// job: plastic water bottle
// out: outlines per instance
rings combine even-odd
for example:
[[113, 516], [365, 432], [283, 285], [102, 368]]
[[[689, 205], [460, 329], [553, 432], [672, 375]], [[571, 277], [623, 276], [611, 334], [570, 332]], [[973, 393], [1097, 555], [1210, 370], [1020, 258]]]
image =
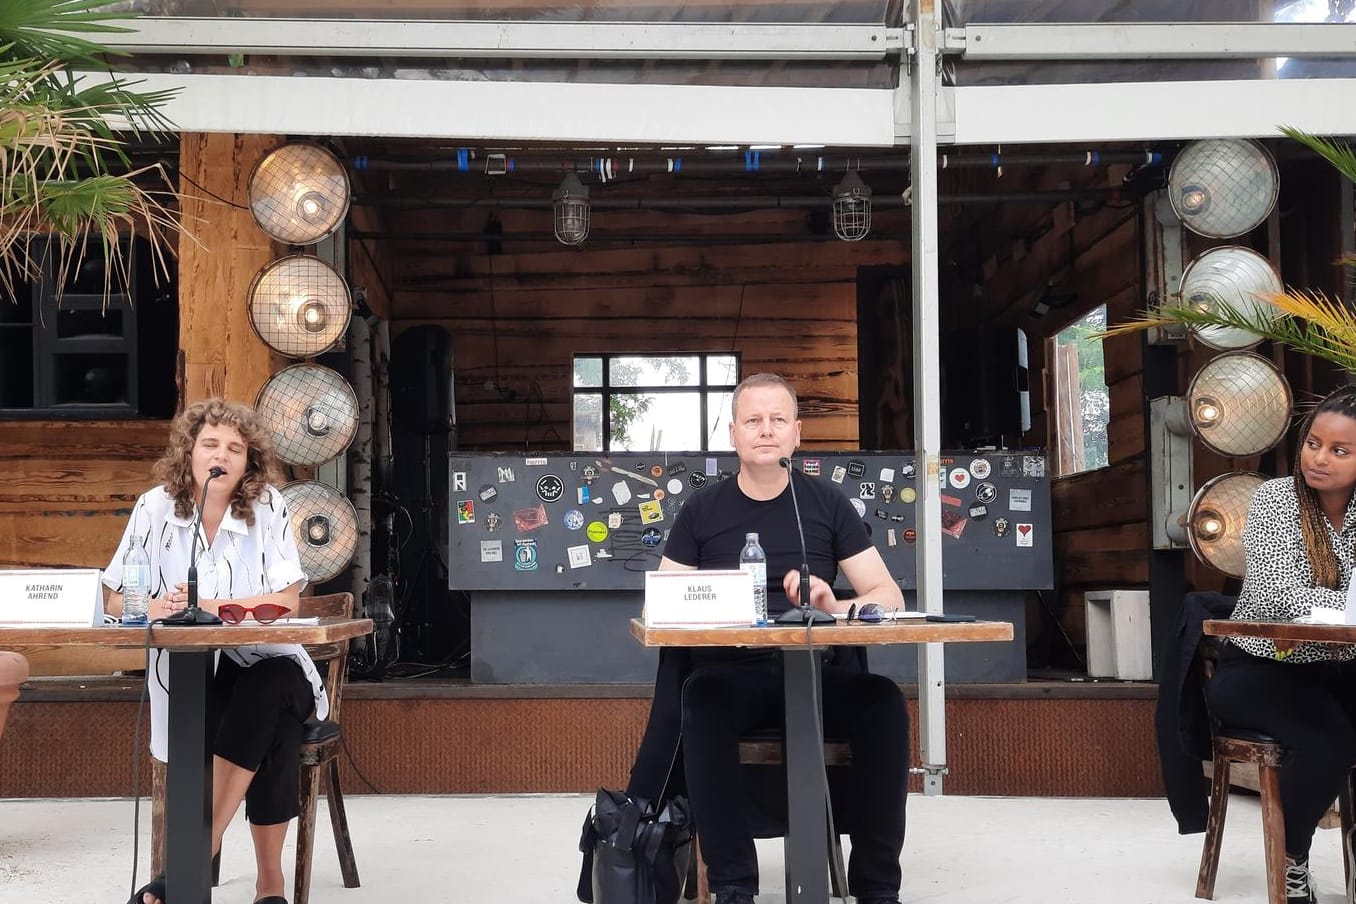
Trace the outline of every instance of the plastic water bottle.
[[740, 568], [752, 575], [754, 602], [754, 623], [762, 625], [767, 623], [767, 569], [765, 553], [759, 542], [759, 535], [755, 532], [746, 533], [746, 543], [740, 554]]
[[148, 554], [142, 543], [133, 538], [122, 560], [122, 574], [123, 600], [122, 625], [143, 625], [147, 623], [149, 612], [150, 580], [150, 562]]

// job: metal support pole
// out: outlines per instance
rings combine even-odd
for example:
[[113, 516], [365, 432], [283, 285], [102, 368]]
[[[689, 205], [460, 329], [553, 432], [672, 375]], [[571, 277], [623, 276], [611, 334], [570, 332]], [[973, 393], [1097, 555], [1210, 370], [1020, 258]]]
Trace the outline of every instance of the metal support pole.
[[[911, 102], [911, 144], [910, 167], [913, 207], [912, 256], [912, 295], [914, 358], [914, 445], [922, 464], [918, 478], [916, 571], [919, 608], [930, 613], [943, 611], [940, 488], [940, 442], [938, 264], [937, 104], [939, 55], [934, 0], [919, 0], [914, 6], [914, 50], [908, 89]], [[941, 794], [946, 761], [944, 652], [942, 643], [920, 645], [918, 657], [919, 724], [917, 728], [926, 795]]]
[[214, 655], [210, 648], [169, 653], [170, 686], [175, 689], [169, 700], [169, 758], [166, 783], [166, 864], [167, 900], [198, 904], [211, 904], [211, 797], [208, 779], [211, 768], [211, 749], [207, 713], [210, 685], [214, 669]]

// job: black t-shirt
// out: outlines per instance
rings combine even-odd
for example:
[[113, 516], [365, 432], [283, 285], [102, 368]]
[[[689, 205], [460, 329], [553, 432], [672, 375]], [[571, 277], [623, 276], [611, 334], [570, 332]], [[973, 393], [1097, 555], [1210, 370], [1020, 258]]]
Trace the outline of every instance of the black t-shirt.
[[[800, 567], [802, 557], [790, 487], [770, 501], [756, 501], [743, 494], [735, 478], [726, 478], [698, 492], [681, 507], [663, 553], [676, 563], [708, 570], [737, 569], [747, 533], [756, 532], [767, 557], [769, 614], [774, 615], [790, 608], [781, 584], [786, 572]], [[837, 488], [793, 471], [811, 573], [832, 585], [837, 575], [838, 563], [868, 549], [872, 546], [864, 525], [844, 495]]]

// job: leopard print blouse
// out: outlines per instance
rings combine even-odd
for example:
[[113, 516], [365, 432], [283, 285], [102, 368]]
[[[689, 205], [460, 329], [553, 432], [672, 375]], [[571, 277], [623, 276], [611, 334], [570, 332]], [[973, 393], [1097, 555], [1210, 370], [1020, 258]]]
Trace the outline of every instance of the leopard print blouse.
[[[1347, 587], [1351, 579], [1356, 538], [1356, 496], [1349, 502], [1340, 534], [1325, 518], [1328, 535], [1339, 564], [1342, 589], [1316, 588], [1302, 533], [1293, 476], [1268, 480], [1257, 489], [1250, 506], [1243, 535], [1246, 560], [1245, 578], [1232, 618], [1236, 620], [1291, 619], [1308, 615], [1314, 607], [1345, 610], [1347, 600]], [[1356, 646], [1304, 642], [1289, 652], [1278, 655], [1274, 642], [1265, 638], [1230, 638], [1234, 644], [1253, 655], [1296, 663], [1356, 659]]]

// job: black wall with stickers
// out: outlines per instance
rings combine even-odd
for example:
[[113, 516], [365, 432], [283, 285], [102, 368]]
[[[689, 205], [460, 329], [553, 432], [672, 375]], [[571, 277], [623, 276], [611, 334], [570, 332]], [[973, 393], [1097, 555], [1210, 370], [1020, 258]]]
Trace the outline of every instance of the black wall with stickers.
[[[644, 573], [658, 566], [667, 530], [684, 502], [709, 482], [730, 477], [739, 465], [733, 453], [615, 453], [604, 459], [592, 453], [559, 453], [530, 457], [505, 453], [453, 454], [449, 455], [448, 585], [455, 590], [642, 590]], [[953, 590], [1049, 589], [1053, 586], [1050, 492], [1043, 453], [1035, 452], [944, 453], [938, 478], [942, 490], [943, 586]], [[808, 476], [837, 484], [859, 512], [893, 576], [906, 590], [915, 588], [915, 505], [920, 467], [911, 452], [807, 452], [795, 458], [795, 466]]]

